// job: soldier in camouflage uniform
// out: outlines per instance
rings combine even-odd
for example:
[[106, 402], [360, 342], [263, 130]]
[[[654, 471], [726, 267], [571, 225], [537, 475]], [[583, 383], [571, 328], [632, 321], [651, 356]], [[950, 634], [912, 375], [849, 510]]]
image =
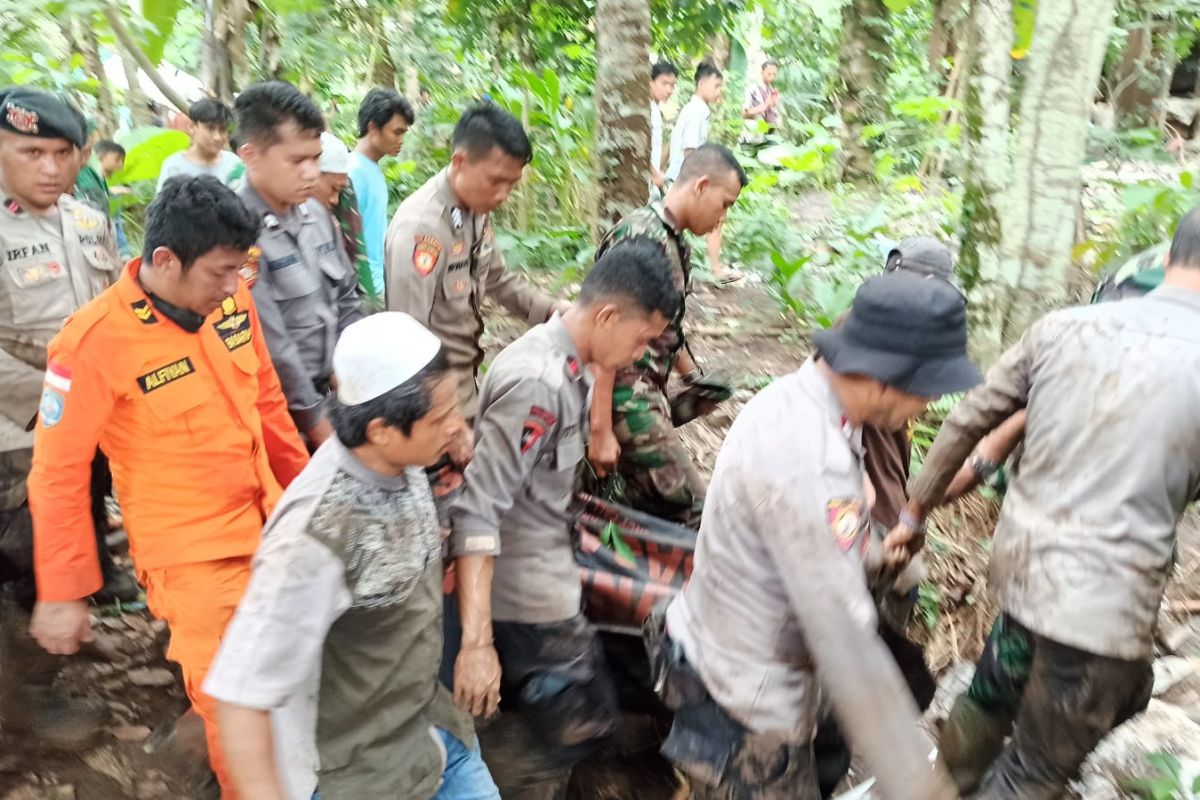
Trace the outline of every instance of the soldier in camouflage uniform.
[[[615, 374], [598, 374], [591, 417], [592, 431], [589, 459], [599, 475], [606, 475], [614, 466], [625, 486], [625, 501], [640, 510], [685, 524], [695, 524], [704, 498], [704, 485], [674, 429], [666, 388], [673, 370], [689, 385], [698, 381], [702, 374], [687, 349], [683, 327], [684, 301], [669, 326], [634, 365]], [[704, 145], [689, 154], [675, 183], [671, 185], [663, 199], [631, 212], [604, 236], [596, 252], [597, 259], [620, 240], [635, 236], [647, 236], [661, 244], [676, 275], [677, 284], [684, 296], [690, 288], [690, 248], [684, 238], [684, 231], [703, 236], [719, 226], [746, 183], [746, 175], [731, 152], [720, 145]]]

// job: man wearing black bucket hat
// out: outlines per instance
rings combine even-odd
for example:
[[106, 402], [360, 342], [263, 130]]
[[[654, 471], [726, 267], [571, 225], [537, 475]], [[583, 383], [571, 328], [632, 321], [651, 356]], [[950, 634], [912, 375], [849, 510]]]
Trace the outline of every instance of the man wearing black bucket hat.
[[647, 637], [658, 688], [676, 716], [663, 752], [690, 778], [695, 798], [816, 799], [819, 793], [811, 742], [822, 693], [826, 694], [849, 743], [875, 774], [884, 798], [936, 800], [955, 796], [944, 771], [927, 763], [931, 746], [917, 727], [918, 713], [897, 668], [876, 633], [876, 611], [867, 583], [883, 568], [883, 541], [868, 525], [871, 494], [863, 466], [862, 425], [899, 431], [935, 397], [973, 387], [980, 375], [966, 357], [966, 302], [950, 283], [898, 271], [871, 279], [861, 287], [842, 326], [816, 336], [817, 354], [794, 373], [773, 383], [747, 405], [729, 432], [718, 457], [699, 534], [692, 580], [664, 613], [648, 623]]
[[910, 490], [911, 499], [884, 550], [902, 558], [919, 546], [924, 517], [940, 500], [959, 465], [986, 433], [1021, 408], [1027, 413], [1019, 467], [1007, 489], [991, 550], [989, 589], [1001, 610], [967, 692], [957, 699], [941, 734], [941, 753], [959, 789], [983, 800], [1048, 800], [1058, 798], [1094, 746], [1115, 727], [1146, 707], [1151, 694], [1157, 621], [1164, 590], [1173, 565], [1178, 520], [1200, 487], [1200, 208], [1181, 219], [1169, 252], [1162, 285], [1143, 297], [1058, 311], [1039, 320], [992, 368], [985, 383], [965, 397], [949, 415]]

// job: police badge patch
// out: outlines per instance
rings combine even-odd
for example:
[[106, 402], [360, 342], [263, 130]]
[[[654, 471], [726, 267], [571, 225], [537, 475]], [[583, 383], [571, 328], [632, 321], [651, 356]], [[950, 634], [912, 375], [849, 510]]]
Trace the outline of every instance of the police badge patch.
[[849, 552], [853, 546], [860, 530], [862, 518], [862, 504], [857, 498], [835, 498], [827, 502], [827, 520], [835, 541], [844, 552]]
[[417, 235], [415, 239], [415, 244], [413, 254], [413, 261], [415, 269], [423, 277], [427, 276], [433, 271], [442, 252], [442, 245], [436, 237], [427, 235]]
[[259, 269], [259, 262], [261, 255], [261, 250], [256, 244], [249, 248], [246, 259], [239, 271], [240, 276], [246, 284], [248, 288], [252, 288], [257, 280]]

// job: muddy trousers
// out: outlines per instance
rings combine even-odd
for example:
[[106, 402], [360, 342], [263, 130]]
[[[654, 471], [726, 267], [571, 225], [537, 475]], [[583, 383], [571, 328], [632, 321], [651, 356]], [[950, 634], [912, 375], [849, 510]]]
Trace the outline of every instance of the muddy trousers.
[[140, 581], [146, 588], [149, 610], [167, 623], [170, 635], [167, 657], [181, 666], [186, 694], [204, 723], [210, 763], [221, 787], [222, 800], [237, 800], [238, 796], [225, 762], [217, 724], [216, 701], [203, 692], [202, 685], [225, 631], [248, 585], [251, 569], [251, 556], [243, 556], [215, 561], [181, 565], [144, 571], [140, 575]]
[[480, 749], [504, 800], [562, 800], [573, 766], [603, 746], [616, 730], [618, 719], [617, 695], [596, 633], [581, 615], [561, 622], [534, 624], [499, 621], [493, 623], [494, 640], [502, 669], [500, 718], [479, 731]]
[[1088, 653], [1031, 632], [1008, 614], [1002, 614], [994, 625], [968, 691], [957, 699], [942, 733], [940, 747], [943, 760], [964, 796], [978, 787], [977, 800], [1056, 800], [1077, 772], [1087, 756], [1107, 733], [1147, 707], [1153, 683], [1152, 665], [1147, 661], [1128, 661]]

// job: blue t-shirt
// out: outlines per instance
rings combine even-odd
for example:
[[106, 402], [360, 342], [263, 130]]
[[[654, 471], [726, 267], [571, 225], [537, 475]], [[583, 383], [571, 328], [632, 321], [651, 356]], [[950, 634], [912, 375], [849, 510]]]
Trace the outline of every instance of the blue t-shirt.
[[387, 226], [388, 191], [384, 176], [378, 164], [359, 152], [351, 152], [349, 161], [348, 174], [354, 190], [362, 223], [363, 239], [375, 289], [382, 295], [384, 288], [384, 244]]

